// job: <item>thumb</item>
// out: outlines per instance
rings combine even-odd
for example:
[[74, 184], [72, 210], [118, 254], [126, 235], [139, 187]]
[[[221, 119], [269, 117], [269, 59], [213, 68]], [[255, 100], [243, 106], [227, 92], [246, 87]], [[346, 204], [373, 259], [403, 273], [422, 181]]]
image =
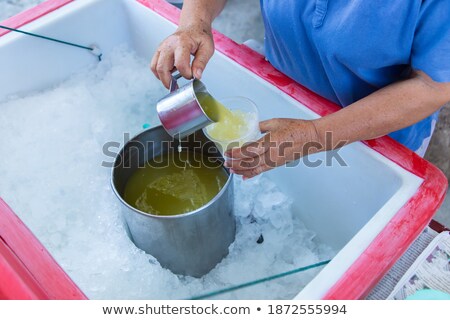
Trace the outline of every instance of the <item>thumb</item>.
[[209, 44], [201, 43], [196, 53], [195, 52], [195, 57], [192, 63], [192, 70], [193, 74], [196, 78], [200, 80], [202, 76], [202, 74], [207, 64], [212, 56], [214, 52], [213, 44]]

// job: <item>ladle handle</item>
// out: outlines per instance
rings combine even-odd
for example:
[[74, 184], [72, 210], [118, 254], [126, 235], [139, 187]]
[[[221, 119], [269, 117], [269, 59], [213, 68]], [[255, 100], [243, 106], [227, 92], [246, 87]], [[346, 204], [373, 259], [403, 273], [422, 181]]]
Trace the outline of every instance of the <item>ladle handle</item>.
[[171, 81], [169, 89], [170, 92], [172, 92], [179, 89], [179, 87], [177, 81], [179, 79], [182, 77], [180, 73], [179, 72], [175, 72], [177, 73], [172, 74]]

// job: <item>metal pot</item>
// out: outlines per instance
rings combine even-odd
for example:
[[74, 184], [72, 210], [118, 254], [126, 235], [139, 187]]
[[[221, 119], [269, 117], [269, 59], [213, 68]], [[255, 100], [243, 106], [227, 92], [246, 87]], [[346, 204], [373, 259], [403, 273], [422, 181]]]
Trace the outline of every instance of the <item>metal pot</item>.
[[205, 137], [203, 133], [199, 131], [189, 136], [183, 141], [175, 140], [160, 126], [146, 130], [126, 143], [124, 147], [117, 156], [112, 173], [112, 188], [122, 204], [122, 212], [129, 236], [136, 246], [155, 257], [162, 266], [177, 274], [201, 277], [215, 267], [228, 253], [228, 248], [235, 238], [236, 225], [233, 213], [233, 175], [227, 170], [229, 177], [224, 187], [209, 203], [194, 211], [180, 215], [168, 216], [162, 216], [154, 215], [137, 210], [125, 202], [123, 198], [124, 189], [128, 180], [135, 171], [149, 160], [162, 153], [177, 149], [179, 144], [195, 152], [202, 152], [204, 156], [213, 157], [223, 164], [223, 159], [214, 144]]

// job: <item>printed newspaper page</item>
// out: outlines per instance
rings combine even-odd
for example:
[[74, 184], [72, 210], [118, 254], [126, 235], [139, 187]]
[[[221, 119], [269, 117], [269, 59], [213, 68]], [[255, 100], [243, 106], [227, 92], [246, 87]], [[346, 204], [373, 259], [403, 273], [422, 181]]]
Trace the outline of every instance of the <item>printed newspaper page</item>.
[[431, 289], [443, 292], [450, 293], [450, 232], [443, 232], [437, 236], [417, 259], [414, 263], [401, 279], [391, 294], [388, 299], [402, 300], [415, 293], [416, 291], [424, 289]]

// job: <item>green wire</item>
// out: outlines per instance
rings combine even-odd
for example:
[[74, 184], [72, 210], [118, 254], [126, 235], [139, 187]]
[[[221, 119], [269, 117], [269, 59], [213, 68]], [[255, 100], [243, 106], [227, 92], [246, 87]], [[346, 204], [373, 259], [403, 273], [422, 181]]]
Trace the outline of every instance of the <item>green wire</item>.
[[[52, 38], [45, 36], [20, 30], [1, 25], [0, 24], [0, 28], [19, 33], [39, 38], [59, 43], [87, 50], [92, 51], [95, 49], [90, 47], [89, 47], [69, 42]], [[101, 55], [97, 56], [101, 62]]]
[[189, 300], [199, 300], [215, 296], [247, 287], [259, 284], [265, 282], [297, 273], [305, 271], [322, 266], [327, 264], [332, 260], [327, 260], [318, 263], [303, 267], [275, 275], [245, 283], [239, 285], [233, 286], [219, 290], [193, 297], [189, 298]]

